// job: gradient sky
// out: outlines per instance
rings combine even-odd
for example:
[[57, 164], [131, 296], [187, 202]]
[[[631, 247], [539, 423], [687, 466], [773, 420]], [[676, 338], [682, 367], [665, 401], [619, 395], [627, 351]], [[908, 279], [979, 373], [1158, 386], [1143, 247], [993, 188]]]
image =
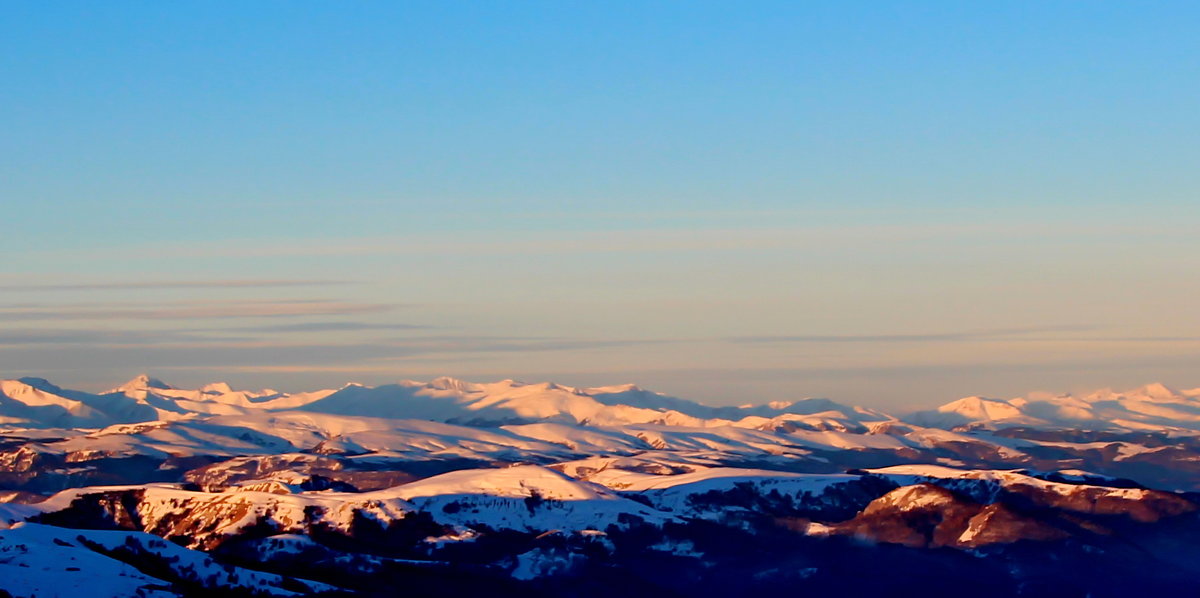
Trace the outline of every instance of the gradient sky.
[[1200, 384], [1200, 8], [1192, 2], [725, 2], [353, 2], [10, 2], [0, 25], [0, 376], [41, 375], [64, 385], [100, 390], [145, 370], [180, 386], [225, 379], [238, 386], [289, 390], [448, 375], [480, 380], [512, 378], [586, 385], [628, 382], [712, 403], [740, 403], [817, 396], [880, 407], [928, 406], [970, 394], [1007, 397], [1035, 389], [1069, 390], [1160, 381], [1187, 388]]

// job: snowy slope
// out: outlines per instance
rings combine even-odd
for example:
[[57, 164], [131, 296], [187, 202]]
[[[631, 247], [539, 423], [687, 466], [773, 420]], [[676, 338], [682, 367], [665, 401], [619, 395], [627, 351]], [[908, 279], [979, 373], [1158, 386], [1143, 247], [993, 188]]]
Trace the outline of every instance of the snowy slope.
[[1106, 389], [1078, 396], [1071, 394], [1034, 393], [1009, 400], [969, 397], [946, 404], [935, 410], [914, 413], [903, 419], [914, 424], [947, 428], [970, 425], [992, 428], [1019, 426], [1042, 428], [1057, 428], [1164, 431], [1200, 431], [1200, 389], [1180, 391], [1156, 383], [1125, 391]]
[[[192, 389], [180, 389], [143, 374], [100, 395], [61, 388], [39, 377], [0, 381], [0, 428], [96, 428], [125, 423], [190, 420], [212, 416], [251, 416], [262, 413], [299, 412], [339, 416], [426, 420], [473, 426], [497, 426], [541, 423], [603, 427], [650, 425], [695, 428], [735, 427], [790, 434], [806, 432], [837, 432], [861, 435], [883, 423], [896, 422], [897, 418], [876, 410], [846, 406], [824, 399], [807, 399], [734, 407], [712, 407], [629, 385], [577, 388], [547, 382], [531, 384], [510, 380], [488, 383], [474, 383], [445, 377], [426, 382], [406, 381], [374, 387], [351, 384], [341, 388], [289, 394], [273, 390], [240, 391], [221, 381]], [[933, 410], [912, 413], [903, 420], [914, 425], [947, 429], [967, 425], [988, 428], [1012, 427], [1059, 428], [1200, 432], [1200, 389], [1175, 390], [1158, 383], [1126, 391], [1103, 390], [1082, 395], [1038, 393], [1007, 400], [974, 396], [960, 399]], [[815, 443], [838, 445], [832, 435]]]
[[[219, 564], [203, 553], [182, 548], [153, 535], [135, 532], [75, 530], [35, 524], [24, 523], [9, 529], [0, 530], [0, 589], [14, 596], [26, 596], [74, 598], [78, 596], [123, 598], [131, 596], [160, 597], [180, 595], [187, 586], [227, 590], [244, 589], [275, 596], [291, 596], [335, 589], [325, 584], [292, 580], [273, 574]], [[170, 571], [167, 579], [148, 575], [133, 565], [153, 563]], [[284, 585], [302, 590], [285, 589]]]
[[297, 410], [325, 414], [427, 420], [474, 425], [497, 425], [541, 422], [601, 426], [636, 424], [686, 425], [690, 427], [735, 426], [767, 428], [791, 424], [820, 430], [827, 427], [847, 429], [866, 422], [892, 419], [881, 412], [840, 405], [821, 398], [736, 407], [712, 407], [628, 385], [577, 389], [552, 383], [528, 384], [511, 380], [480, 384], [442, 377], [429, 382], [406, 381], [374, 387], [350, 384], [341, 388], [299, 393], [285, 393], [269, 389], [254, 391], [236, 390], [224, 382], [208, 384], [196, 389], [181, 389], [144, 374], [108, 391], [97, 394], [62, 389], [40, 378], [0, 381], [0, 424], [16, 427], [93, 427], [158, 420], [173, 421], [213, 415], [243, 415], [266, 411]]
[[16, 427], [90, 427], [107, 423], [110, 419], [107, 414], [90, 405], [80, 397], [56, 387], [44, 380], [35, 378], [24, 378], [17, 380], [0, 380], [0, 425]]
[[611, 525], [624, 526], [631, 516], [645, 522], [659, 523], [672, 518], [670, 514], [660, 512], [623, 497], [603, 486], [571, 478], [557, 471], [538, 466], [513, 466], [515, 467], [457, 471], [429, 478], [373, 494], [399, 497], [411, 502], [416, 508], [431, 513], [438, 521], [471, 526], [483, 525], [495, 529], [512, 529], [530, 531], [604, 529]]

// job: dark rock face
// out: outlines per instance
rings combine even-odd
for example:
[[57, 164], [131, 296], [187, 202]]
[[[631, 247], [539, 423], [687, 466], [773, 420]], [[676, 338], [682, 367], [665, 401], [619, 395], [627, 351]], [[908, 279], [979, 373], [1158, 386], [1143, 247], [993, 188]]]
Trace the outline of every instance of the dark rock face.
[[218, 492], [241, 482], [263, 479], [274, 473], [284, 471], [303, 473], [334, 472], [342, 469], [342, 463], [335, 459], [302, 454], [285, 454], [256, 457], [239, 457], [193, 469], [183, 474], [183, 480], [209, 492]]
[[1043, 541], [1066, 538], [1068, 533], [1049, 524], [1017, 513], [1002, 503], [980, 504], [935, 484], [925, 483], [899, 488], [873, 501], [853, 519], [832, 527], [833, 533], [879, 542], [922, 548], [934, 547], [973, 548], [990, 544], [1011, 543], [1023, 540]]
[[1009, 493], [1023, 497], [1034, 505], [1045, 508], [1089, 515], [1126, 516], [1136, 521], [1150, 523], [1197, 510], [1196, 504], [1179, 494], [1147, 489], [1123, 489], [1119, 491], [1103, 488], [1079, 486], [1065, 493], [1030, 485], [1015, 485], [1005, 488]]
[[37, 516], [33, 520], [40, 523], [62, 527], [84, 529], [115, 530], [133, 530], [142, 531], [142, 520], [138, 511], [144, 495], [142, 490], [133, 489], [129, 490], [107, 491], [84, 494], [74, 499], [65, 509], [50, 512]]

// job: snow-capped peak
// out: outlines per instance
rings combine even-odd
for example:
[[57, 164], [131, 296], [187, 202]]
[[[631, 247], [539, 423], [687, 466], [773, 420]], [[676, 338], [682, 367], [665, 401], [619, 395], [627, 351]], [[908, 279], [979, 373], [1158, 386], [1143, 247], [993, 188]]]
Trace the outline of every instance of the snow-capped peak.
[[971, 396], [949, 403], [938, 408], [938, 412], [959, 414], [974, 419], [983, 419], [990, 420], [1011, 418], [1020, 416], [1020, 410], [1009, 403], [1005, 401], [977, 396]]
[[1159, 382], [1154, 382], [1132, 390], [1127, 393], [1127, 395], [1144, 397], [1151, 400], [1164, 401], [1176, 400], [1181, 397], [1181, 393]]
[[434, 379], [428, 383], [429, 387], [439, 390], [443, 390], [465, 392], [476, 392], [480, 390], [480, 386], [477, 384], [447, 376], [443, 376]]
[[231, 386], [225, 382], [215, 382], [217, 383], [212, 383], [202, 386], [198, 389], [201, 393], [210, 394], [228, 394], [234, 392]]
[[62, 389], [47, 380], [39, 377], [21, 377], [16, 381], [32, 388], [46, 392], [57, 392]]
[[141, 374], [119, 386], [103, 394], [123, 393], [129, 391], [142, 391], [151, 389], [166, 390], [173, 389], [174, 387], [156, 378], [151, 377], [147, 374]]
[[1125, 391], [1103, 389], [1081, 395], [1037, 391], [1007, 401], [980, 397], [968, 397], [942, 405], [935, 410], [914, 413], [904, 419], [909, 422], [921, 425], [949, 428], [962, 425], [980, 425], [995, 427], [1018, 425], [1039, 427], [1101, 429], [1200, 429], [1200, 413], [1196, 412], [1193, 403], [1200, 395], [1191, 391], [1181, 392], [1161, 383], [1153, 383]]

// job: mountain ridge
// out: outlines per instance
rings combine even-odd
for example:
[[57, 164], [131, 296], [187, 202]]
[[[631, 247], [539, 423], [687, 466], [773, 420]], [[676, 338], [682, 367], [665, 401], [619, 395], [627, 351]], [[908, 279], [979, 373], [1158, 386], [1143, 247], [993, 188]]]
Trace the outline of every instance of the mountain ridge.
[[[448, 378], [295, 393], [239, 390], [221, 381], [186, 390], [143, 375], [102, 395], [65, 389], [39, 378], [0, 381], [0, 552], [18, 553], [12, 580], [36, 565], [41, 580], [78, 573], [87, 558], [95, 575], [130, 565], [155, 568], [133, 584], [185, 590], [252, 576], [226, 565], [272, 573], [253, 582], [271, 594], [320, 593], [308, 580], [371, 595], [429, 575], [436, 595], [450, 582], [485, 587], [514, 582], [514, 595], [541, 588], [555, 596], [582, 582], [611, 590], [612, 571], [629, 572], [658, 585], [641, 595], [714, 595], [711, 583], [727, 583], [716, 596], [818, 588], [830, 593], [845, 586], [844, 563], [911, 574], [930, 566], [954, 568], [1005, 595], [1061, 595], [1023, 591], [1029, 583], [1058, 582], [1057, 571], [1038, 572], [1049, 555], [1106, 572], [1107, 577], [1085, 585], [1089, 592], [1132, 577], [1140, 584], [1158, 581], [1168, 558], [1166, 589], [1189, 588], [1200, 561], [1179, 550], [1200, 528], [1200, 432], [1188, 429], [1193, 413], [1200, 416], [1200, 395], [1155, 384], [1128, 391], [1101, 390], [1081, 395], [1038, 393], [1007, 400], [967, 396], [930, 412], [898, 416], [819, 398], [715, 407], [626, 384], [584, 388], [509, 380], [480, 383]], [[202, 579], [173, 562], [201, 559]], [[0, 580], [0, 589], [21, 589], [21, 582]], [[929, 573], [925, 583], [945, 582], [943, 574]], [[1103, 430], [1087, 427], [1107, 417]]]
[[1200, 388], [1180, 390], [1155, 382], [1121, 392], [1106, 388], [1082, 394], [1034, 392], [1010, 400], [971, 395], [936, 407], [894, 415], [878, 409], [844, 404], [822, 397], [715, 407], [628, 384], [593, 387], [573, 387], [550, 382], [528, 383], [510, 379], [480, 383], [443, 376], [426, 382], [407, 380], [375, 386], [350, 383], [340, 388], [290, 393], [270, 389], [240, 390], [225, 382], [207, 383], [195, 389], [181, 389], [144, 373], [124, 383], [100, 394], [62, 388], [39, 376], [0, 380], [0, 425], [38, 427], [102, 427], [113, 424], [274, 411], [298, 410], [341, 415], [426, 419], [473, 425], [490, 425], [548, 422], [598, 426], [649, 423], [703, 427], [730, 425], [745, 427], [787, 426], [791, 422], [852, 427], [897, 421], [945, 429], [968, 427], [993, 429], [1005, 427], [1070, 428], [1134, 431], [1200, 431]]

